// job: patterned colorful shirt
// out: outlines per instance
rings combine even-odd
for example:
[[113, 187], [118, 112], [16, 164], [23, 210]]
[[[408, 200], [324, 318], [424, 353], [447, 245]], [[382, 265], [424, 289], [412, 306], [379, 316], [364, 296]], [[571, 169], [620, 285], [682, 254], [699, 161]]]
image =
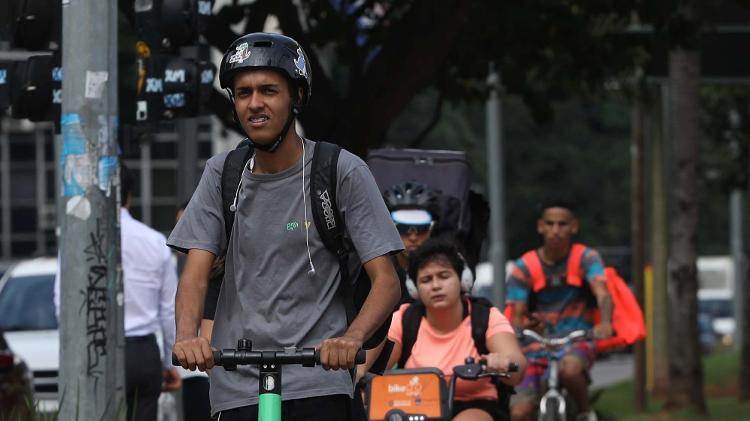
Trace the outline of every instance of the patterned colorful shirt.
[[[534, 312], [538, 319], [544, 323], [547, 335], [563, 335], [578, 329], [589, 329], [593, 328], [595, 302], [589, 288], [585, 289], [568, 285], [566, 281], [568, 261], [568, 257], [550, 266], [541, 261], [546, 280], [546, 287], [534, 294], [531, 287], [533, 283], [530, 272], [522, 258], [517, 259], [508, 279], [507, 301], [509, 304], [522, 302], [532, 305], [528, 312]], [[597, 282], [606, 282], [604, 264], [599, 254], [596, 250], [587, 247], [583, 254], [581, 264], [581, 272], [588, 285]]]

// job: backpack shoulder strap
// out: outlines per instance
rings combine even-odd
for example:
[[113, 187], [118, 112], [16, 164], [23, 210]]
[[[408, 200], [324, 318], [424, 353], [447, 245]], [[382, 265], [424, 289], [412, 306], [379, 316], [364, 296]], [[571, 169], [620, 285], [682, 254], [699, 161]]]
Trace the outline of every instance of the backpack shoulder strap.
[[[583, 286], [583, 275], [581, 270], [581, 266], [583, 255], [586, 249], [585, 245], [578, 243], [574, 243], [571, 247], [568, 259], [566, 272], [566, 281], [569, 285], [579, 287]], [[522, 257], [522, 259], [528, 270], [532, 279], [532, 288], [533, 292], [538, 292], [546, 286], [546, 279], [541, 261], [536, 250], [532, 250], [525, 253]]]
[[586, 249], [585, 245], [578, 243], [574, 243], [571, 247], [569, 254], [567, 266], [566, 282], [570, 285], [578, 287], [581, 287], [583, 284], [582, 263], [583, 255]]
[[[474, 297], [470, 296], [471, 308], [471, 320], [472, 338], [479, 355], [485, 355], [490, 353], [486, 341], [486, 333], [488, 328], [489, 322], [490, 311], [493, 305], [490, 301], [482, 297]], [[498, 394], [499, 406], [509, 412], [509, 406], [510, 396], [515, 393], [514, 387], [506, 384], [494, 377], [491, 381], [495, 386]]]
[[345, 229], [337, 204], [337, 166], [341, 148], [334, 144], [323, 142], [316, 142], [312, 162], [310, 182], [310, 193], [313, 217], [321, 239], [325, 246], [340, 258], [342, 253], [346, 250], [344, 239]]
[[469, 296], [471, 307], [470, 313], [471, 317], [471, 334], [476, 348], [480, 355], [485, 355], [489, 353], [489, 350], [486, 343], [486, 333], [488, 328], [490, 311], [492, 305], [487, 299], [480, 297], [475, 297]]
[[545, 277], [541, 261], [536, 250], [531, 250], [523, 254], [522, 259], [530, 274], [532, 282], [532, 288], [533, 292], [537, 292], [546, 286], [546, 277]]
[[[253, 149], [248, 139], [244, 139], [236, 148], [229, 152], [224, 162], [221, 175], [221, 186], [222, 207], [227, 243], [227, 249], [230, 240], [235, 213], [231, 208], [235, 198], [244, 167], [253, 154]], [[213, 321], [223, 279], [226, 247], [212, 268], [204, 302], [204, 309], [203, 318]]]
[[411, 355], [411, 352], [417, 338], [421, 321], [425, 314], [426, 310], [423, 304], [419, 303], [415, 303], [407, 307], [403, 314], [402, 323], [402, 349], [398, 364], [399, 368], [403, 368]]
[[346, 229], [344, 225], [344, 221], [337, 205], [337, 165], [341, 150], [339, 146], [326, 142], [316, 142], [312, 162], [310, 182], [310, 192], [311, 206], [314, 223], [323, 243], [327, 249], [336, 255], [339, 261], [340, 277], [338, 292], [342, 298], [346, 310], [347, 324], [351, 324], [356, 316], [357, 312], [354, 303], [354, 293], [348, 266], [349, 249], [345, 240]]
[[229, 242], [233, 225], [235, 212], [231, 208], [235, 198], [244, 167], [253, 154], [253, 149], [250, 145], [243, 142], [236, 148], [229, 152], [224, 162], [221, 178], [221, 185], [222, 207], [225, 225], [227, 242]]

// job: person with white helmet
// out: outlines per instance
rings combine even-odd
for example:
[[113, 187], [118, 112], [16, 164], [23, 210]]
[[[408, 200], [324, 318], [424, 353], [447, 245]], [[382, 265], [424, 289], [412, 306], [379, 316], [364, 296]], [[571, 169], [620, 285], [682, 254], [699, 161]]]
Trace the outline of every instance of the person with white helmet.
[[414, 182], [404, 182], [392, 186], [383, 193], [383, 197], [398, 231], [404, 246], [404, 251], [393, 257], [401, 284], [401, 297], [400, 304], [413, 302], [414, 300], [406, 289], [405, 281], [409, 263], [409, 256], [426, 241], [430, 238], [438, 221], [438, 193], [423, 184]]

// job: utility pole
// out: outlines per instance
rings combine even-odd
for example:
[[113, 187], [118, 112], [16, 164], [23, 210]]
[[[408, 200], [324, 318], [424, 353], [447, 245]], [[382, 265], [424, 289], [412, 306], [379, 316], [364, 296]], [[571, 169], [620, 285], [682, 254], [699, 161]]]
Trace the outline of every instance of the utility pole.
[[736, 323], [734, 334], [734, 347], [737, 351], [742, 343], [743, 327], [744, 322], [742, 315], [743, 297], [745, 285], [744, 254], [744, 191], [739, 188], [735, 188], [730, 193], [729, 203], [730, 225], [730, 245], [734, 269], [733, 289], [734, 293], [734, 316]]
[[504, 173], [502, 139], [502, 110], [499, 96], [500, 82], [500, 77], [492, 61], [489, 67], [489, 72], [487, 82], [490, 88], [490, 94], [486, 104], [487, 154], [488, 178], [487, 182], [489, 194], [491, 214], [490, 221], [490, 259], [492, 266], [492, 275], [494, 279], [492, 297], [498, 300], [495, 304], [502, 310], [505, 305], [505, 284], [506, 280], [505, 267], [506, 256], [504, 216]]
[[60, 341], [60, 420], [125, 420], [123, 306], [119, 214], [119, 164], [117, 138], [117, 2], [96, 0], [63, 0], [63, 94], [61, 124], [63, 142], [60, 155], [62, 193], [59, 197], [62, 202], [60, 249], [61, 266]]
[[[175, 122], [178, 139], [177, 143], [178, 147], [177, 187], [178, 203], [180, 206], [191, 198], [192, 194], [195, 190], [197, 183], [198, 134], [199, 130], [198, 117], [194, 116], [180, 119]], [[199, 60], [199, 49], [195, 46], [182, 47], [182, 57]]]
[[178, 119], [175, 124], [178, 137], [178, 149], [177, 154], [178, 158], [177, 179], [177, 190], [178, 202], [180, 205], [190, 199], [197, 186], [197, 182], [198, 134], [199, 126], [197, 117]]

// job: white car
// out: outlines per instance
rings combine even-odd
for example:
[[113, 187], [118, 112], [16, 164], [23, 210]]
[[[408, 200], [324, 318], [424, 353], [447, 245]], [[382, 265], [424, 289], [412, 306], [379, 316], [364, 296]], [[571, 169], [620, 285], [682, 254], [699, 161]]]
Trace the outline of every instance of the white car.
[[5, 338], [11, 350], [25, 360], [33, 376], [34, 399], [40, 412], [56, 412], [58, 407], [58, 386], [59, 344], [58, 327], [53, 299], [55, 274], [57, 269], [56, 258], [38, 258], [21, 262], [7, 271], [0, 280], [0, 330], [5, 331]]
[[[0, 331], [5, 331], [4, 335], [10, 349], [24, 360], [32, 373], [34, 397], [38, 411], [44, 413], [56, 413], [58, 409], [59, 334], [54, 302], [54, 287], [57, 264], [57, 258], [37, 258], [22, 261], [9, 269], [0, 280]], [[162, 393], [159, 402], [159, 419], [166, 421], [181, 413], [175, 401], [175, 396]], [[183, 377], [206, 376], [205, 373], [195, 372], [180, 369]]]
[[736, 325], [733, 306], [734, 302], [734, 296], [731, 291], [723, 290], [714, 290], [704, 289], [698, 291], [698, 301], [699, 313], [709, 316], [712, 321], [713, 330], [724, 345], [731, 345], [734, 340]]

